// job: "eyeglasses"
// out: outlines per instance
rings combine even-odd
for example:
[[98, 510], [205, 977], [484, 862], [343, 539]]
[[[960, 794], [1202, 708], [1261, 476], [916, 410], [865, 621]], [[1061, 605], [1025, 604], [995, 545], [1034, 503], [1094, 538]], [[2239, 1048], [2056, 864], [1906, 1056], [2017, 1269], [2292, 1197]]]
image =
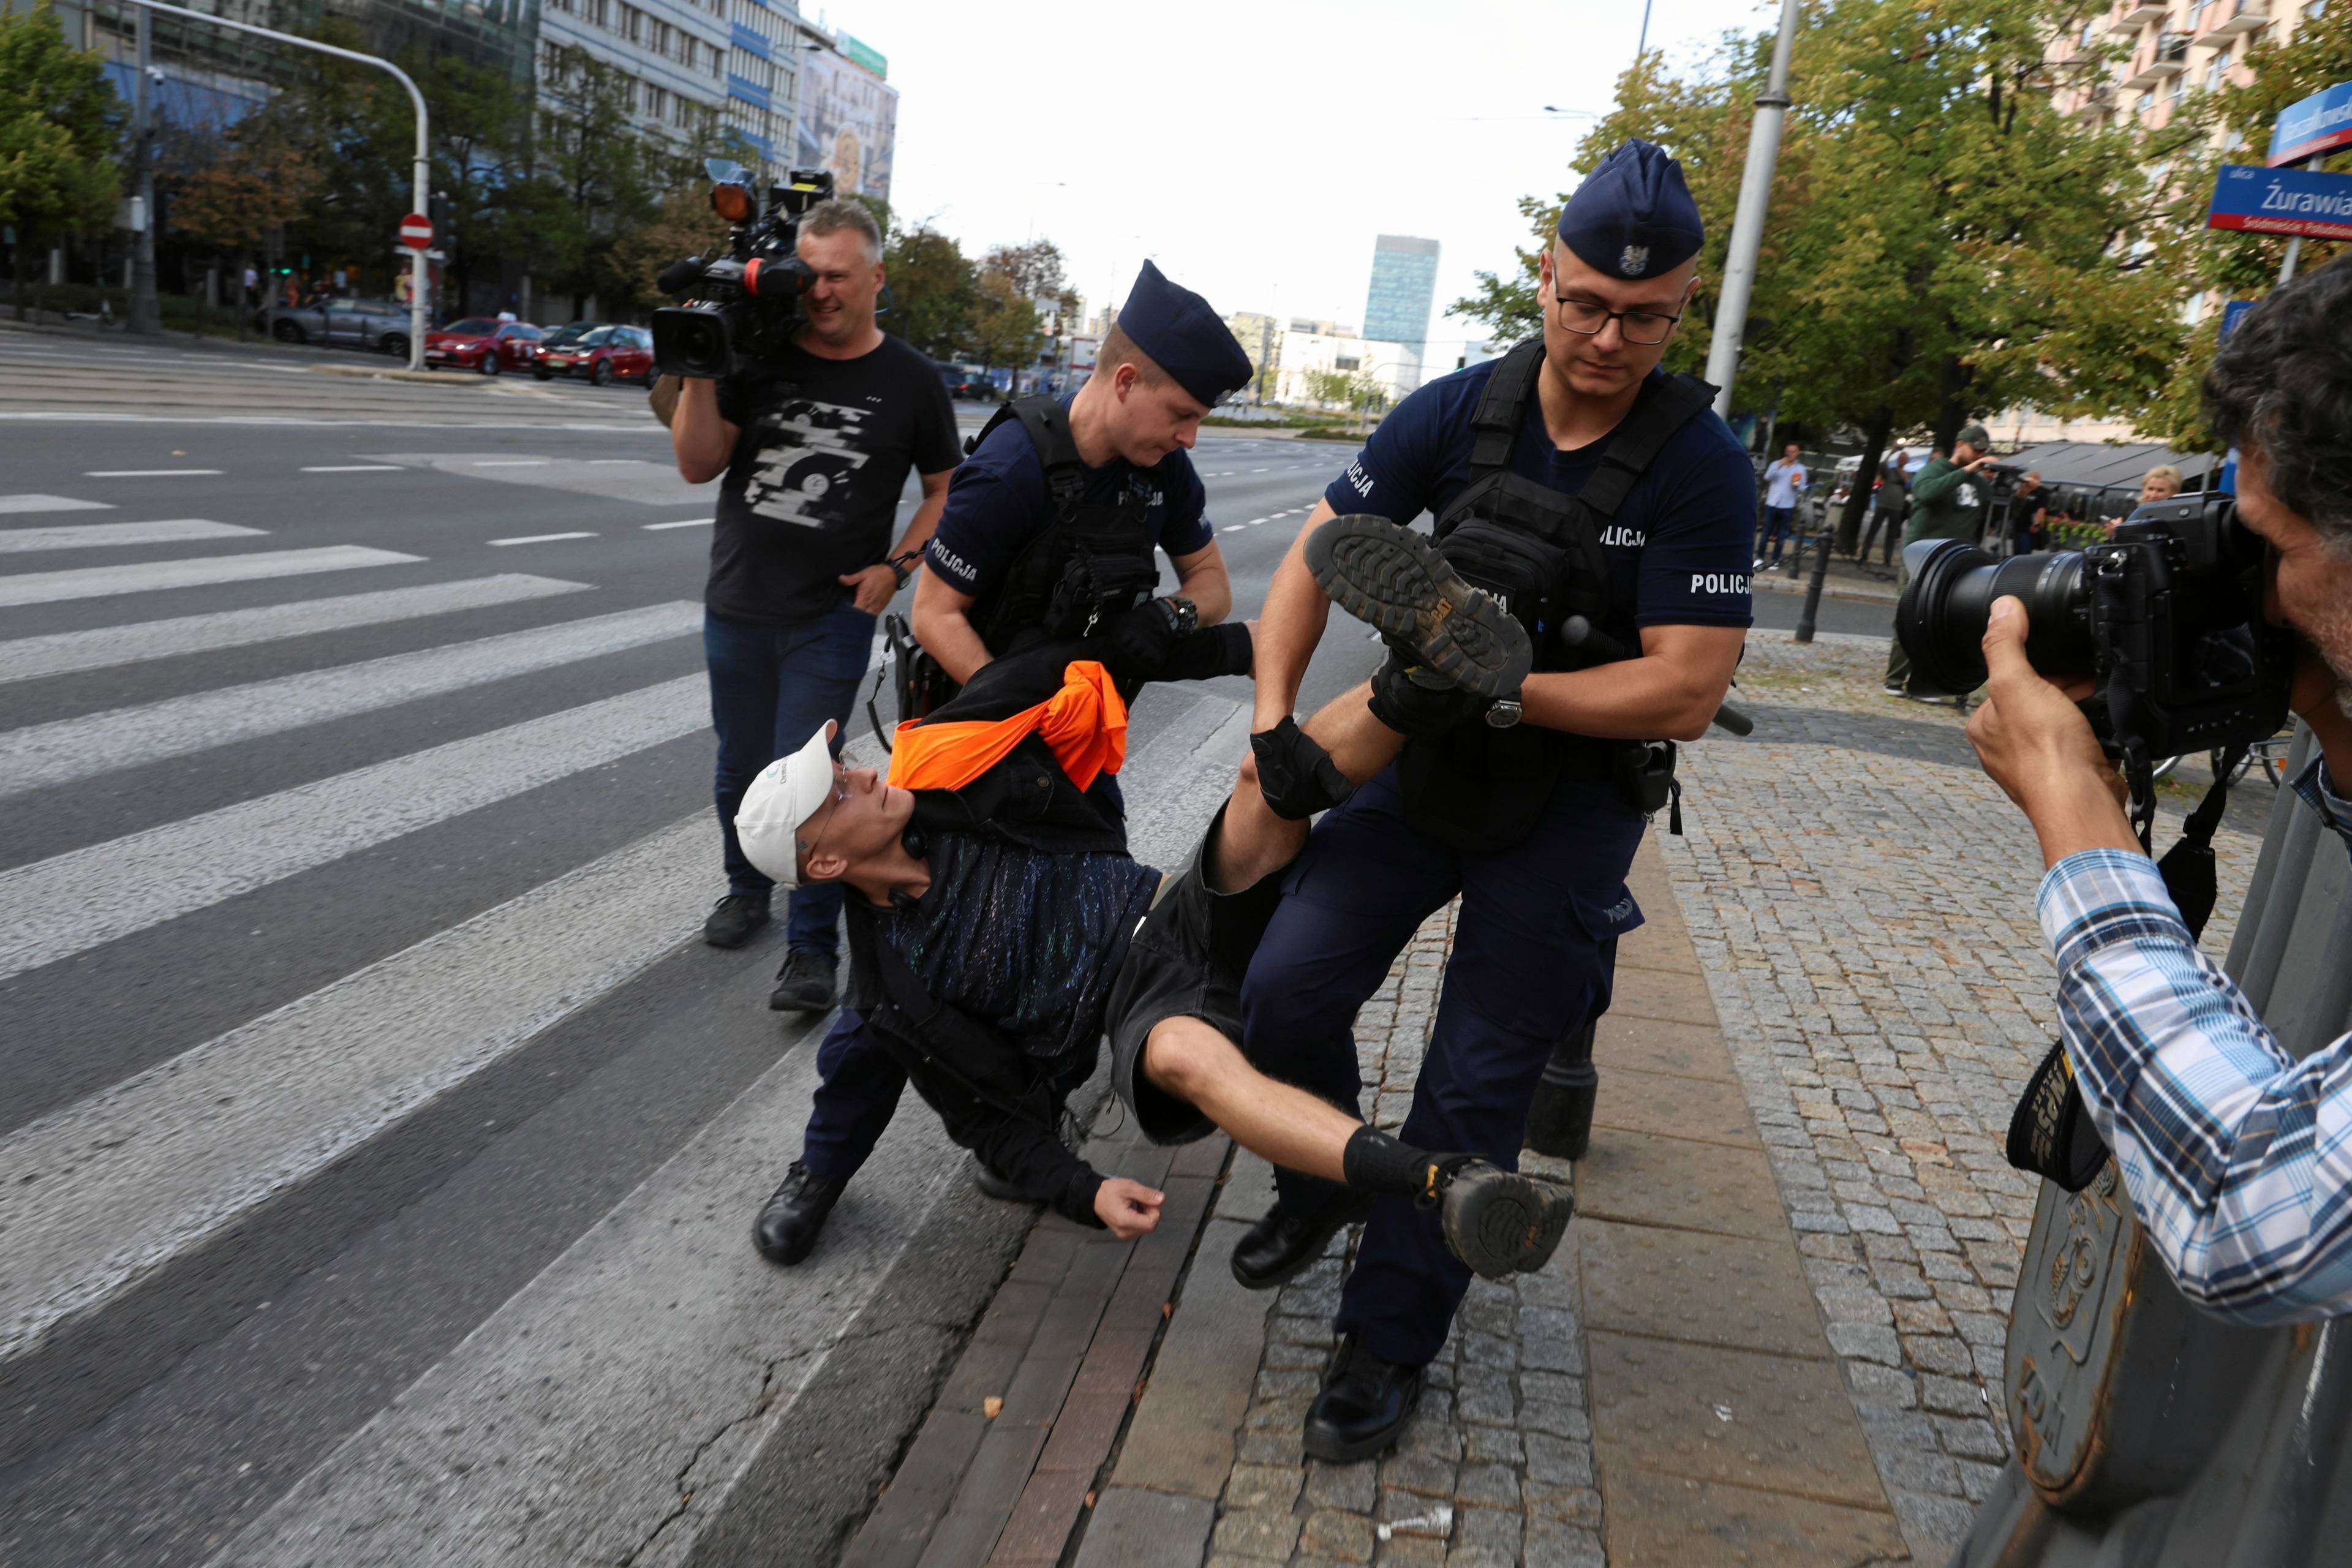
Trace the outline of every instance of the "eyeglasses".
[[852, 795], [845, 771], [837, 761], [833, 763], [833, 790], [832, 802], [835, 811], [828, 816], [826, 829], [820, 831], [815, 838], [803, 846], [803, 860], [813, 860], [819, 849], [824, 833], [837, 816], [840, 809], [847, 804]]
[[1613, 311], [1596, 300], [1567, 296], [1555, 296], [1559, 310], [1560, 324], [1564, 330], [1586, 335], [1598, 335], [1612, 320], [1619, 321], [1625, 342], [1652, 346], [1664, 342], [1682, 315], [1643, 310]]

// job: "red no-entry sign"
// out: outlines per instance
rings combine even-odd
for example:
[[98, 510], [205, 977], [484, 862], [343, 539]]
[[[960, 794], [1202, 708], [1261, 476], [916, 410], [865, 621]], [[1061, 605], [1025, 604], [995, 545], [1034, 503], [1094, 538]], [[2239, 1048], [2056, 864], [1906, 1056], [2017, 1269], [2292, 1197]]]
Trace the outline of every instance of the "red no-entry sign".
[[400, 242], [410, 248], [420, 250], [427, 248], [432, 242], [433, 229], [429, 218], [423, 215], [412, 214], [403, 219], [399, 230]]

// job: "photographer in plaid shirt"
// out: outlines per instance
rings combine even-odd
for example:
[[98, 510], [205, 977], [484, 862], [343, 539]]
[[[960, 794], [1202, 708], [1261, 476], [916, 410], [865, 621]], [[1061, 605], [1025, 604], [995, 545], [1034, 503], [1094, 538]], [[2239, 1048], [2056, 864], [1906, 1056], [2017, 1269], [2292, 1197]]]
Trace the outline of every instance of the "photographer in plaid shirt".
[[[2352, 1034], [2296, 1062], [2284, 1050], [2235, 986], [2197, 949], [2125, 819], [2122, 784], [2074, 702], [2088, 689], [2045, 681], [2026, 662], [2024, 606], [2002, 599], [1984, 637], [1991, 696], [1968, 727], [1985, 770], [2031, 817], [2049, 868], [2038, 892], [2038, 915], [2057, 958], [2063, 1043], [2097, 1130], [2116, 1154], [2137, 1212], [2185, 1295], [2218, 1315], [2254, 1324], [2315, 1320], [2352, 1311]], [[2240, 448], [2238, 515], [2275, 550], [2272, 616], [2295, 628], [2308, 644], [2291, 704], [2315, 732], [2320, 752], [2293, 783], [2296, 793], [2352, 850], [2352, 265], [2336, 263], [2283, 288], [2242, 322], [2219, 353], [2202, 388], [2215, 434]]]

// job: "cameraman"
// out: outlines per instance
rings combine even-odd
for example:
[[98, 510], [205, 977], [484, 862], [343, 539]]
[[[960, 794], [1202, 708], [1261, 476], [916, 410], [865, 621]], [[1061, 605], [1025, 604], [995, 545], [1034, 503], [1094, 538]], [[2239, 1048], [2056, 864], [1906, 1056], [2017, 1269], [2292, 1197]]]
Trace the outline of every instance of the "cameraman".
[[[1939, 447], [1921, 468], [1910, 486], [1907, 521], [1900, 542], [1905, 548], [1922, 539], [1975, 542], [1981, 531], [1985, 512], [1985, 470], [1990, 463], [1989, 436], [1981, 424], [1970, 423], [1958, 431], [1948, 458]], [[1931, 701], [1944, 699], [1918, 696], [1910, 690], [1910, 661], [1899, 637], [1892, 639], [1885, 685], [1887, 694]], [[1909, 585], [1907, 564], [1898, 569], [1897, 593]]]
[[[704, 923], [704, 939], [715, 947], [739, 948], [769, 919], [772, 882], [742, 854], [733, 820], [746, 787], [778, 753], [778, 736], [797, 740], [832, 721], [845, 733], [856, 688], [870, 658], [877, 616], [912, 573], [937, 521], [959, 454], [953, 412], [941, 381], [928, 358], [876, 325], [876, 301], [884, 281], [881, 230], [863, 205], [833, 199], [813, 205], [799, 223], [796, 253], [814, 271], [793, 334], [749, 368], [722, 381], [685, 379], [670, 423], [678, 472], [691, 484], [725, 475], [717, 507], [706, 600], [705, 646], [719, 745], [714, 788], [729, 887]], [[839, 888], [810, 885], [790, 892], [787, 953], [771, 1006], [822, 1013], [835, 1001]], [[910, 467], [921, 474], [922, 500], [894, 543], [892, 521]]]
[[[2126, 821], [2118, 780], [2075, 703], [2089, 685], [2043, 680], [2024, 658], [2027, 616], [2015, 599], [2000, 601], [1984, 639], [1991, 694], [1968, 728], [1985, 769], [2032, 820], [2048, 867], [2037, 912], [2056, 955], [2064, 1047], [2096, 1128], [2116, 1156], [2137, 1213], [2185, 1295], [2215, 1313], [2247, 1322], [2312, 1321], [2352, 1311], [2352, 1172], [2343, 1143], [2352, 1115], [2352, 1034], [2296, 1062], [2282, 1049], [2232, 984], [2198, 950]], [[2352, 848], [2352, 267], [2336, 264], [2281, 289], [2245, 320], [2219, 353], [2204, 384], [2207, 415], [2219, 438], [2240, 448], [2238, 516], [2274, 549], [2272, 611], [2310, 644], [2294, 684], [2291, 704], [2313, 730], [2321, 753], [2293, 783], [2297, 793]]]

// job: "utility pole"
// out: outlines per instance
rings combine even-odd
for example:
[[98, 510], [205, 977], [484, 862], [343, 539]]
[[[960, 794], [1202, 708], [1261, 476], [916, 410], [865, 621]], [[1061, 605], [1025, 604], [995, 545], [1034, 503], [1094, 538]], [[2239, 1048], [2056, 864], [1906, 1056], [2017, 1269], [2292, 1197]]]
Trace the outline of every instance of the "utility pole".
[[[142, 187], [152, 198], [152, 159], [146, 156], [147, 137], [144, 132], [149, 80], [148, 56], [149, 11], [159, 11], [204, 24], [269, 38], [286, 45], [319, 52], [384, 70], [398, 79], [412, 100], [415, 124], [412, 211], [428, 215], [429, 133], [427, 107], [413, 79], [389, 60], [271, 29], [153, 0], [124, 0], [138, 8], [139, 57], [138, 110], [142, 127]], [[424, 247], [412, 252], [409, 351], [409, 369], [421, 370], [423, 363], [427, 277]], [[135, 254], [145, 258], [146, 288], [152, 298], [152, 207], [150, 200], [147, 232]], [[139, 305], [134, 299], [134, 321]]]
[[134, 155], [132, 264], [131, 296], [126, 331], [134, 335], [156, 335], [161, 331], [154, 252], [155, 207], [153, 184], [154, 142], [152, 100], [152, 23], [147, 10], [140, 9], [135, 20]]
[[1718, 416], [1728, 417], [1749, 300], [1752, 291], [1786, 110], [1791, 102], [1787, 90], [1790, 54], [1799, 18], [1799, 0], [1783, 0], [1766, 90], [1756, 100], [1756, 112], [1734, 219], [1722, 292], [1705, 377], [1718, 388], [1714, 407]]

